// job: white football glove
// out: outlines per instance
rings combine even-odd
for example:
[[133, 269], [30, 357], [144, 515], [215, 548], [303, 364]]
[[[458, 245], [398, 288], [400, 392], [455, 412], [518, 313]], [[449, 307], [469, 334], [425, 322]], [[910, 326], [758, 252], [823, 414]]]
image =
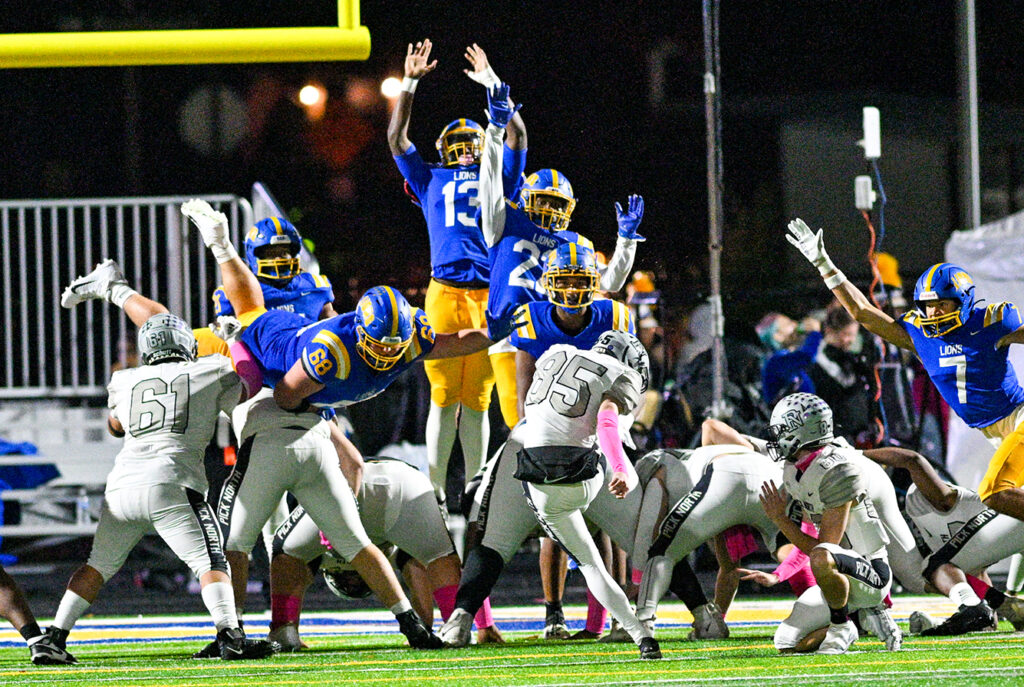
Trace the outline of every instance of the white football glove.
[[835, 266], [830, 259], [825, 249], [823, 241], [823, 230], [819, 229], [817, 233], [813, 233], [802, 219], [797, 218], [788, 224], [789, 233], [785, 238], [800, 251], [808, 261], [818, 269], [819, 273], [823, 276], [830, 272], [836, 271]]
[[181, 209], [182, 214], [189, 218], [201, 231], [206, 230], [211, 230], [217, 227], [222, 227], [226, 232], [228, 220], [226, 215], [222, 212], [214, 210], [212, 206], [206, 201], [201, 199], [192, 199], [182, 204]]
[[233, 316], [227, 315], [217, 317], [215, 322], [208, 325], [210, 330], [218, 337], [226, 342], [230, 346], [237, 342], [244, 329], [240, 321]]

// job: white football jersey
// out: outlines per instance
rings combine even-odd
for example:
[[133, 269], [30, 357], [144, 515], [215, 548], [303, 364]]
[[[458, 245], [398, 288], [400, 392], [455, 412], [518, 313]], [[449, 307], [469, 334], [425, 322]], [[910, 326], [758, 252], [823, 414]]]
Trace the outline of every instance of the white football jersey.
[[[873, 492], [881, 499], [881, 489], [893, 490], [891, 483], [878, 466], [856, 450], [830, 444], [822, 449], [801, 474], [795, 464], [787, 461], [783, 470], [785, 488], [790, 498], [799, 501], [805, 513], [815, 525], [820, 527], [821, 517], [826, 510], [853, 501], [845, 534], [840, 544], [869, 558], [887, 556], [885, 547], [890, 541], [886, 529], [878, 515], [872, 497]], [[881, 472], [881, 479], [876, 471], [872, 467]]]
[[[700, 479], [706, 469], [713, 461], [724, 470], [732, 472], [739, 471], [747, 475], [753, 475], [763, 482], [771, 480], [778, 484], [782, 482], [782, 470], [780, 465], [771, 459], [744, 446], [723, 444], [700, 447], [695, 449], [658, 449], [643, 456], [636, 464], [636, 470], [644, 486], [658, 468], [665, 467], [665, 484], [669, 499], [674, 502], [686, 495]], [[724, 456], [738, 456], [742, 460], [734, 461], [715, 461]]]
[[220, 355], [209, 355], [192, 362], [171, 362], [121, 370], [114, 373], [108, 386], [108, 407], [125, 429], [124, 444], [108, 477], [107, 489], [170, 484], [181, 485], [205, 494], [207, 486], [203, 460], [206, 447], [214, 434], [219, 413], [231, 411], [239, 401], [243, 388], [242, 382], [232, 368], [230, 359]]
[[609, 355], [578, 349], [570, 345], [561, 344], [550, 347], [537, 361], [535, 372], [525, 403], [526, 430], [523, 443], [526, 448], [545, 446], [572, 446], [588, 448], [594, 446], [596, 439], [597, 414], [603, 398], [607, 395], [615, 400], [623, 414], [629, 413], [639, 404], [641, 381], [639, 374]]
[[930, 550], [934, 552], [943, 546], [951, 537], [976, 516], [987, 509], [976, 492], [954, 485], [949, 485], [957, 494], [958, 498], [955, 506], [948, 512], [938, 511], [921, 493], [915, 485], [911, 485], [907, 492], [905, 503], [905, 514], [911, 519]]
[[278, 405], [273, 397], [273, 389], [263, 388], [255, 396], [237, 406], [231, 416], [237, 440], [240, 446], [249, 437], [255, 434], [285, 428], [312, 429], [322, 424], [319, 430], [329, 435], [330, 431], [325, 422], [318, 414], [311, 412], [296, 413], [284, 410]]

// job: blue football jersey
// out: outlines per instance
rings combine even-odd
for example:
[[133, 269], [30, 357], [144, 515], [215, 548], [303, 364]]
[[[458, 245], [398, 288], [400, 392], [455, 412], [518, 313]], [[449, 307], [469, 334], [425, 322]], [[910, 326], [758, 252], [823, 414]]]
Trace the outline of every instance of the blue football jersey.
[[490, 250], [491, 268], [491, 278], [488, 302], [488, 314], [495, 319], [507, 319], [519, 306], [546, 298], [541, 278], [543, 258], [546, 253], [571, 240], [558, 233], [551, 233], [535, 225], [522, 210], [508, 203], [502, 236]]
[[[332, 286], [328, 278], [322, 275], [316, 275], [306, 272], [301, 272], [293, 278], [281, 289], [260, 280], [267, 310], [280, 310], [297, 313], [309, 320], [316, 321], [326, 304], [333, 303], [334, 297]], [[213, 294], [215, 316], [233, 315], [234, 311], [222, 287], [218, 287]]]
[[1021, 327], [1022, 323], [1019, 312], [1013, 304], [1004, 302], [974, 309], [965, 323], [946, 335], [932, 338], [925, 337], [919, 323], [920, 316], [914, 311], [906, 313], [900, 322], [912, 339], [916, 352], [931, 379], [943, 398], [960, 418], [971, 427], [985, 427], [1010, 415], [1017, 406], [1024, 402], [1024, 391], [1008, 358], [1008, 346], [995, 349], [995, 344], [1004, 336]]
[[326, 386], [307, 400], [318, 407], [340, 407], [370, 398], [382, 392], [401, 373], [433, 349], [435, 336], [425, 314], [417, 308], [413, 308], [415, 332], [403, 359], [386, 371], [376, 371], [368, 366], [356, 350], [357, 340], [354, 311], [312, 323], [296, 314], [280, 311], [269, 311], [258, 318], [244, 332], [242, 338], [263, 370], [265, 384], [273, 387], [298, 360], [311, 378]]
[[627, 306], [614, 300], [597, 300], [590, 307], [591, 317], [589, 323], [577, 335], [571, 335], [563, 331], [555, 321], [555, 313], [557, 306], [547, 301], [538, 301], [522, 306], [519, 313], [522, 323], [511, 335], [510, 342], [513, 346], [530, 354], [537, 359], [552, 346], [556, 344], [568, 344], [582, 350], [591, 349], [602, 333], [609, 330], [625, 331], [635, 335], [636, 330], [633, 318]]
[[[395, 156], [395, 162], [418, 200], [427, 223], [431, 253], [432, 277], [460, 283], [489, 281], [490, 265], [487, 247], [475, 219], [478, 203], [479, 165], [448, 167], [425, 163], [414, 145], [403, 155]], [[526, 151], [515, 151], [504, 145], [503, 150], [503, 184], [507, 195], [511, 192], [525, 168]]]

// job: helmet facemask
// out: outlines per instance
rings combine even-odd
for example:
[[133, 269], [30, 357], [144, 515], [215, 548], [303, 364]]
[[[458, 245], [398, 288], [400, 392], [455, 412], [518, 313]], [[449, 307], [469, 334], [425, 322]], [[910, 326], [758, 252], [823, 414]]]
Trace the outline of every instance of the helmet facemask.
[[376, 339], [369, 335], [363, 326], [357, 326], [356, 330], [358, 337], [356, 345], [357, 351], [361, 358], [375, 371], [385, 371], [390, 369], [402, 359], [411, 341], [411, 336], [403, 340], [399, 337], [388, 336]]
[[806, 393], [796, 393], [785, 397], [778, 402], [773, 410], [769, 421], [767, 446], [770, 457], [777, 461], [783, 460], [793, 462], [801, 450], [819, 447], [833, 440], [833, 417], [831, 409], [824, 400], [812, 394]]
[[260, 247], [254, 251], [257, 267], [255, 274], [258, 279], [272, 281], [289, 281], [301, 272], [298, 251], [294, 246], [288, 244], [288, 257], [262, 257], [277, 246], [271, 245]]
[[469, 164], [478, 164], [483, 151], [483, 128], [477, 123], [467, 119], [454, 121], [445, 127], [435, 144], [444, 167], [469, 166], [459, 160], [461, 156], [472, 156], [473, 160]]
[[530, 218], [537, 226], [550, 231], [558, 231], [565, 230], [568, 226], [576, 203], [575, 199], [566, 196], [552, 189], [524, 189], [523, 209]]
[[544, 274], [544, 287], [550, 302], [565, 310], [575, 312], [589, 307], [593, 302], [595, 294], [598, 288], [599, 276], [595, 270], [574, 270], [561, 268], [549, 269]]

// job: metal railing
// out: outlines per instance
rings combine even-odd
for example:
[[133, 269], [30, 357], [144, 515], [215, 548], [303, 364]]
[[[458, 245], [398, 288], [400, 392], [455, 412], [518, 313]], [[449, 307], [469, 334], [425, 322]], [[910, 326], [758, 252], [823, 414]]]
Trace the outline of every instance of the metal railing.
[[[107, 257], [117, 260], [130, 284], [144, 295], [160, 302], [198, 328], [209, 322], [213, 311], [210, 295], [218, 280], [217, 267], [198, 234], [180, 214], [180, 205], [188, 196], [0, 201], [0, 324], [4, 330], [0, 355], [0, 399], [102, 397], [112, 368], [131, 364], [136, 330], [119, 310], [102, 301], [89, 301], [69, 311], [60, 307], [61, 291], [77, 276], [90, 271], [96, 263]], [[210, 195], [203, 198], [228, 215], [233, 241], [237, 244], [241, 229], [252, 224], [253, 212], [248, 200], [232, 195]]]

